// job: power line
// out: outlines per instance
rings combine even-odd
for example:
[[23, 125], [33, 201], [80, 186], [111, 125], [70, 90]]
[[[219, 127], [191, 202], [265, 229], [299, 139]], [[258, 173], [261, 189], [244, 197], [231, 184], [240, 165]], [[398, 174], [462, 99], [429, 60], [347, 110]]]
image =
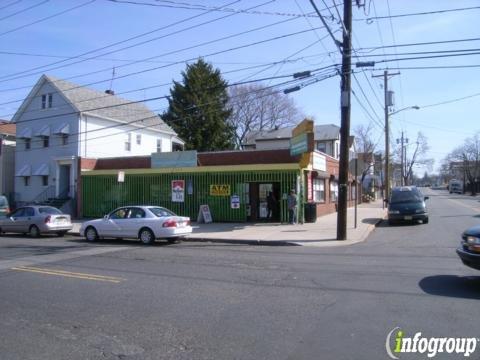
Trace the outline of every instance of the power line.
[[4, 32], [0, 33], [0, 36], [2, 36], [16, 31], [27, 27], [50, 19], [64, 14], [68, 12], [72, 11], [90, 4], [96, 1], [97, 0], [91, 0], [84, 3], [68, 9], [62, 11], [57, 13], [38, 20], [18, 27]]
[[384, 45], [375, 47], [371, 47], [361, 48], [357, 49], [357, 52], [367, 52], [367, 51], [364, 50], [369, 50], [368, 52], [371, 52], [379, 49], [383, 49], [399, 47], [421, 46], [430, 45], [443, 44], [452, 43], [463, 42], [476, 41], [480, 41], [480, 38], [466, 38], [464, 39], [458, 39], [448, 40], [436, 41], [424, 42], [410, 43], [391, 45]]
[[24, 0], [17, 0], [9, 4], [2, 7], [0, 7], [0, 10], [2, 10], [14, 5], [21, 2], [22, 1]]
[[[71, 60], [103, 50], [146, 36], [154, 33], [177, 25], [194, 19], [205, 15], [210, 13], [212, 11], [207, 11], [200, 14], [193, 16], [188, 17], [161, 27], [139, 34], [126, 39], [115, 42], [105, 46], [88, 51], [72, 57]], [[11, 77], [22, 74], [32, 71], [63, 63], [68, 60], [61, 60], [55, 62], [40, 66], [39, 66], [22, 71], [0, 77], [0, 79]], [[226, 6], [242, 1], [243, 0], [236, 0], [232, 2], [225, 5]], [[45, 69], [44, 71], [52, 70], [50, 69]], [[73, 65], [72, 63], [67, 66]]]
[[471, 7], [459, 8], [439, 10], [430, 11], [414, 13], [399, 14], [395, 15], [391, 15], [389, 11], [389, 16], [378, 16], [360, 19], [354, 19], [354, 21], [364, 21], [368, 23], [370, 23], [374, 21], [375, 20], [381, 20], [397, 18], [415, 16], [421, 16], [426, 15], [439, 14], [451, 12], [455, 12], [472, 10], [476, 10], [480, 9], [480, 6], [474, 6], [476, 7]]
[[0, 18], [0, 21], [7, 19], [22, 13], [27, 12], [27, 11], [42, 5], [50, 1], [51, 0], [45, 0], [41, 2], [31, 6], [18, 11], [4, 17]]

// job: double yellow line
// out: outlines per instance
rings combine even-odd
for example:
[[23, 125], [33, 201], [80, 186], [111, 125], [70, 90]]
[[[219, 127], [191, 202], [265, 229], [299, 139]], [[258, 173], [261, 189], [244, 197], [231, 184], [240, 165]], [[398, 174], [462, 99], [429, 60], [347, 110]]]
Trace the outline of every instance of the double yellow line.
[[41, 268], [33, 267], [22, 266], [20, 267], [15, 267], [10, 269], [12, 270], [30, 272], [43, 274], [60, 276], [87, 280], [100, 281], [104, 282], [119, 283], [122, 281], [127, 280], [122, 278], [98, 275], [82, 273], [71, 272], [58, 270], [54, 269]]

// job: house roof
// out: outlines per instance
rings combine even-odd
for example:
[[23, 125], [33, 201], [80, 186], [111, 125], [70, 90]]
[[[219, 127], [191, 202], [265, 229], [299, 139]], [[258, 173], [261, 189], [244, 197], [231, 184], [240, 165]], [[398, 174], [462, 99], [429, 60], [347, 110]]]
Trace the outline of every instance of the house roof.
[[[290, 139], [292, 136], [292, 132], [295, 127], [291, 126], [293, 127], [288, 127], [277, 129], [261, 131], [254, 131], [249, 134], [246, 138], [244, 145], [252, 145], [258, 141], [265, 141], [285, 139]], [[314, 128], [315, 133], [314, 137], [315, 141], [330, 140], [335, 140], [339, 138], [340, 134], [340, 129], [337, 125], [329, 124], [323, 125], [316, 125]]]
[[10, 135], [11, 136], [15, 136], [16, 132], [16, 124], [1, 120], [0, 121], [0, 134]]
[[18, 111], [14, 119], [18, 118], [18, 114], [22, 112], [31, 99], [35, 96], [39, 88], [46, 82], [50, 82], [64, 98], [79, 112], [124, 123], [132, 123], [137, 126], [146, 127], [175, 135], [174, 130], [167, 125], [159, 116], [150, 110], [142, 102], [135, 102], [96, 90], [85, 87], [48, 75], [42, 75], [42, 76], [30, 93], [22, 106]]

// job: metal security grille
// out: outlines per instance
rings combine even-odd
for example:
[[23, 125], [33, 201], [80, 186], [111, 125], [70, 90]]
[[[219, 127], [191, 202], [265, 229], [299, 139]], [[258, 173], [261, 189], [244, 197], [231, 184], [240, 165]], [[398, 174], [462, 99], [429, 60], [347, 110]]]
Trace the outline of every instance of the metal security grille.
[[[214, 222], [247, 222], [248, 183], [279, 183], [281, 194], [288, 194], [289, 190], [296, 187], [297, 178], [300, 174], [300, 170], [273, 170], [271, 171], [247, 171], [213, 172], [139, 173], [126, 174], [123, 182], [117, 182], [117, 174], [105, 175], [82, 175], [82, 217], [101, 217], [117, 207], [128, 205], [155, 205], [167, 207], [179, 215], [188, 216], [195, 222], [201, 205], [208, 203]], [[185, 184], [184, 202], [172, 202], [172, 180], [184, 180]], [[210, 196], [210, 185], [230, 185], [230, 196]], [[288, 218], [286, 200], [283, 195], [280, 201], [280, 222], [286, 222]], [[240, 209], [231, 209], [231, 195], [238, 195], [240, 199]], [[298, 203], [301, 209], [302, 204]]]

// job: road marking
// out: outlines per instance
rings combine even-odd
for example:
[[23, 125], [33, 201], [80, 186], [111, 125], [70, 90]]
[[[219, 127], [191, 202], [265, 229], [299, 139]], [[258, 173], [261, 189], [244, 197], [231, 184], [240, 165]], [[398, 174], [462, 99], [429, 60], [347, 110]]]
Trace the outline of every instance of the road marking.
[[88, 280], [108, 282], [119, 283], [126, 280], [126, 279], [115, 277], [98, 275], [83, 273], [78, 273], [59, 270], [54, 269], [42, 268], [30, 267], [22, 266], [20, 267], [14, 267], [10, 269], [12, 270], [30, 272], [52, 275]]

